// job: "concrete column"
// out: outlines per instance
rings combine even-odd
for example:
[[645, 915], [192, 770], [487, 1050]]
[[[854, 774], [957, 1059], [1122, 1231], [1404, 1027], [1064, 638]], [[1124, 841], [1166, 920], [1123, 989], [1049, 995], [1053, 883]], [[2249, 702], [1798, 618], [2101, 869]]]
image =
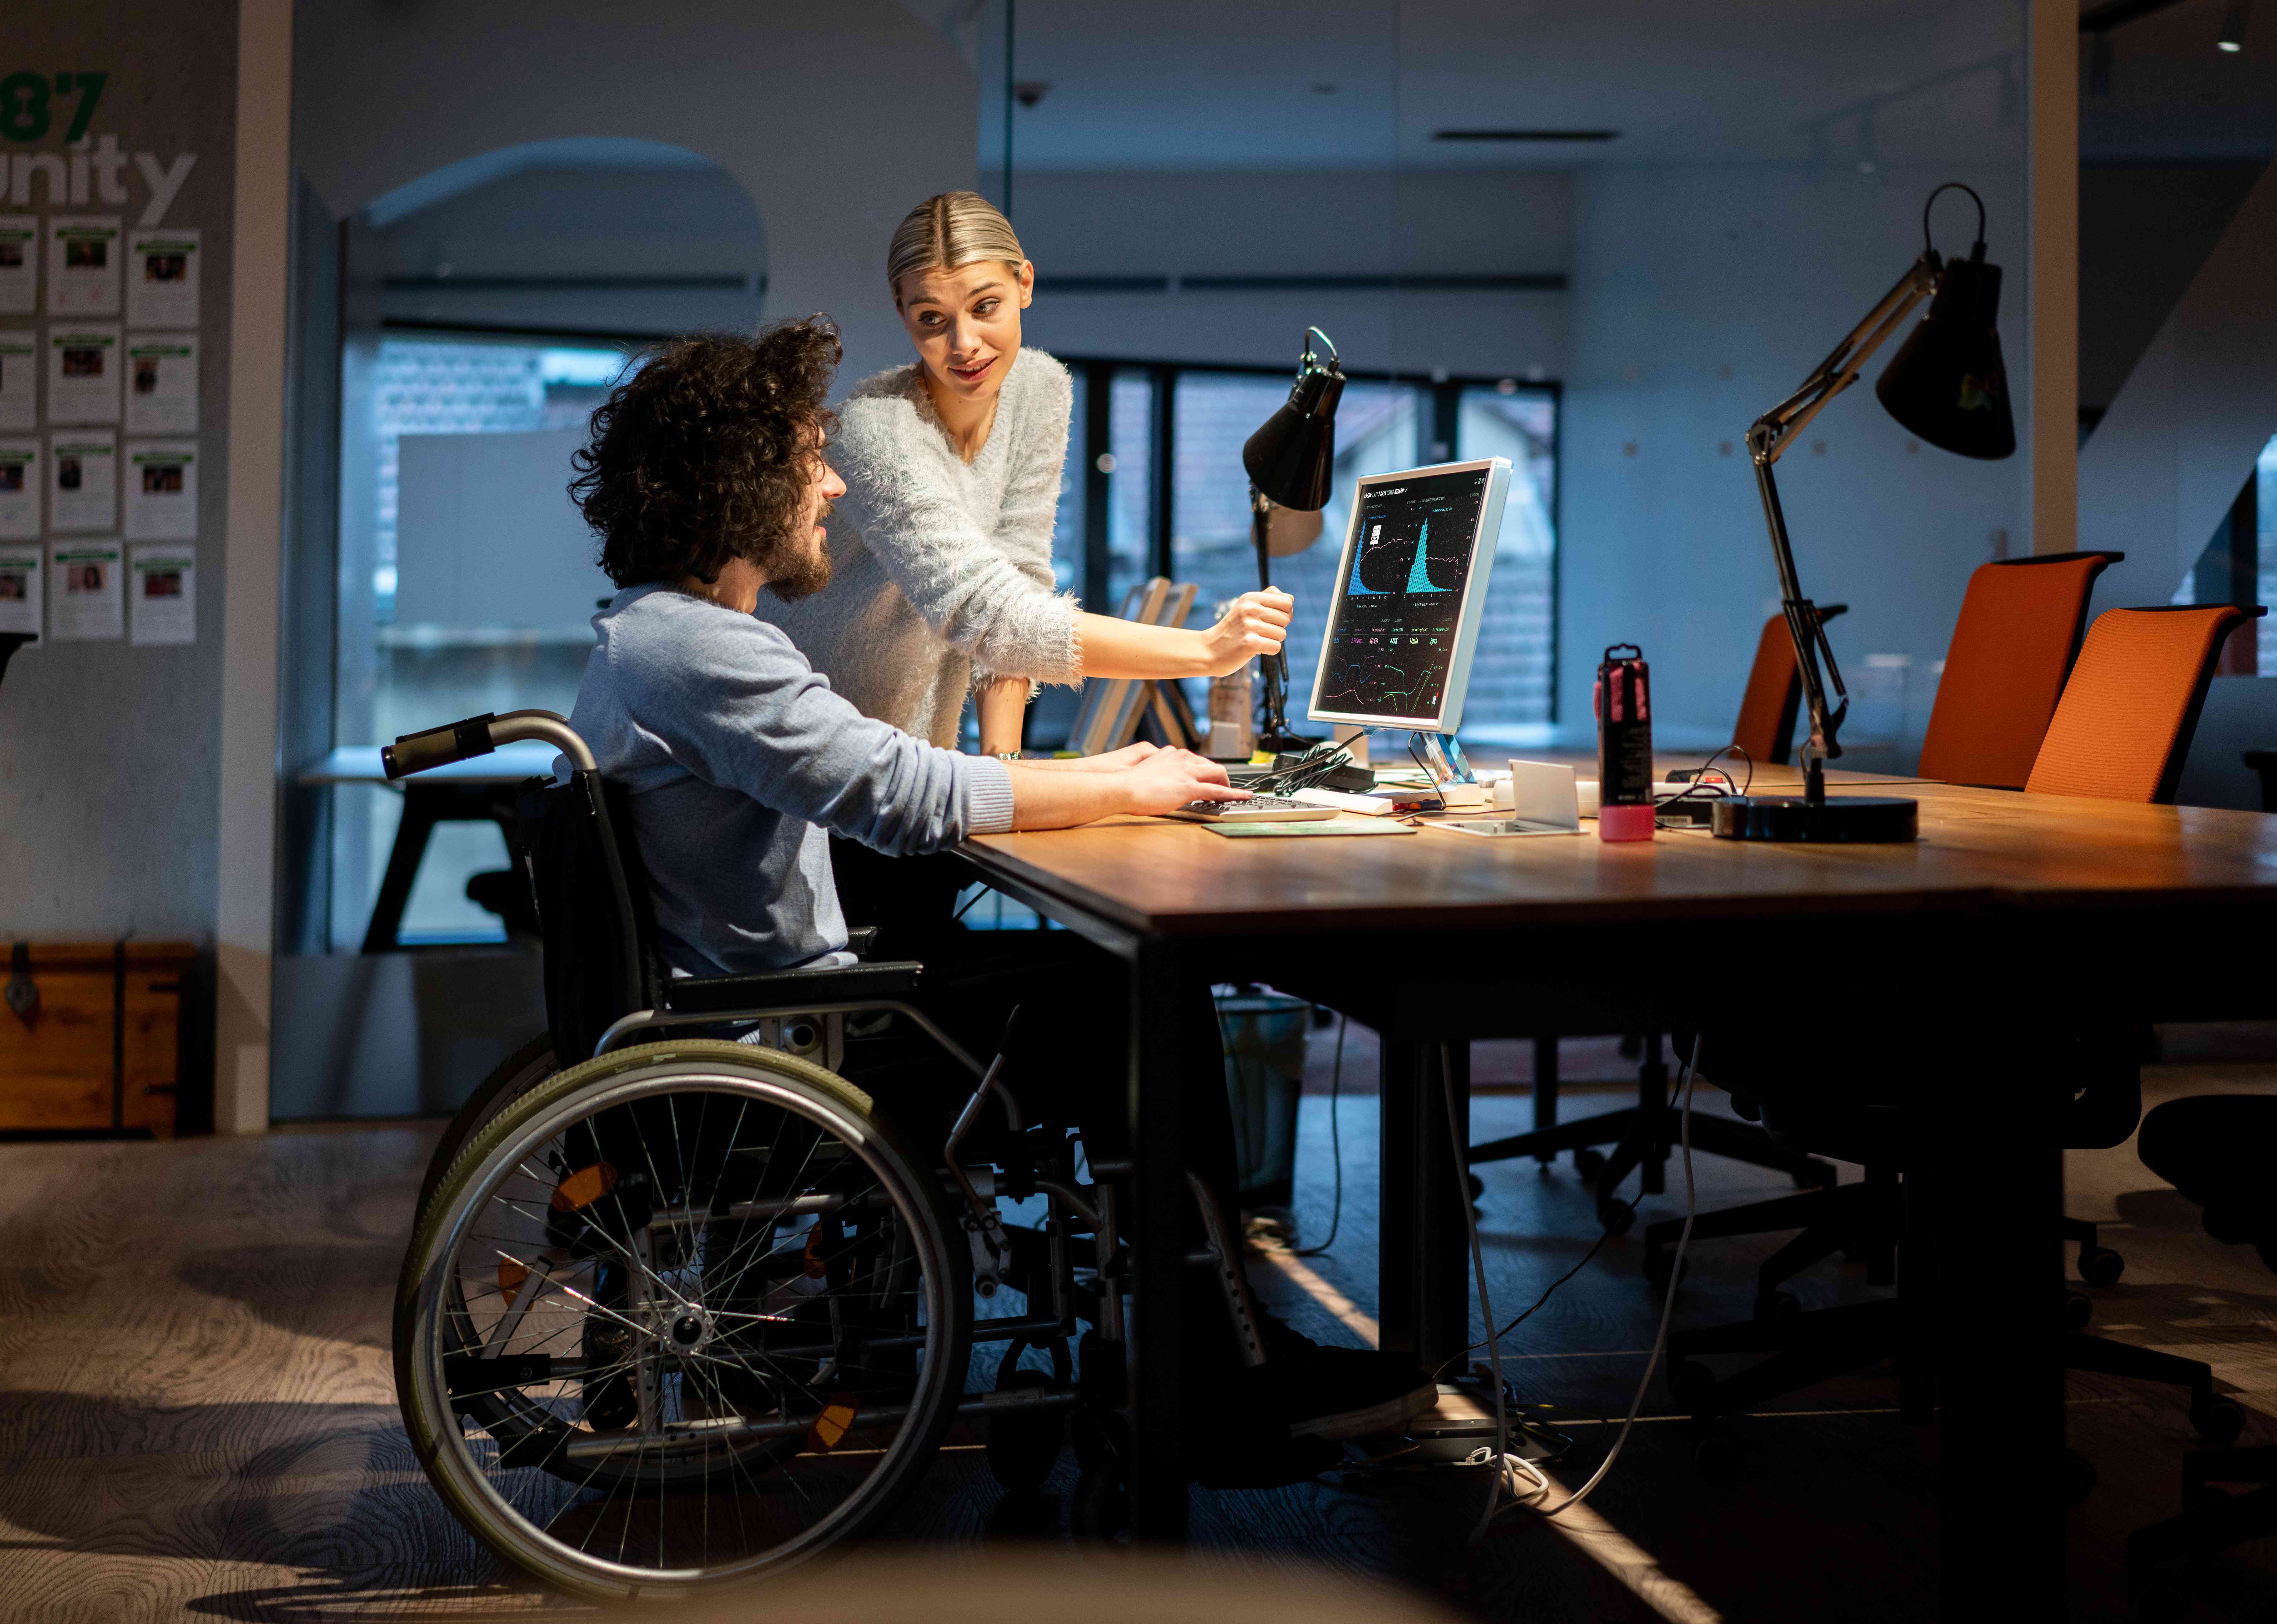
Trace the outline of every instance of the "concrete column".
[[2078, 0], [2030, 0], [2029, 248], [2026, 296], [2028, 327], [2022, 374], [2030, 407], [2025, 446], [2031, 550], [2038, 553], [2068, 552], [2078, 546], [2077, 431], [2079, 74]]
[[278, 782], [278, 646], [291, 163], [292, 0], [240, 0], [230, 371], [230, 422], [219, 812], [216, 1127], [223, 1133], [265, 1132], [270, 1112], [270, 1025]]

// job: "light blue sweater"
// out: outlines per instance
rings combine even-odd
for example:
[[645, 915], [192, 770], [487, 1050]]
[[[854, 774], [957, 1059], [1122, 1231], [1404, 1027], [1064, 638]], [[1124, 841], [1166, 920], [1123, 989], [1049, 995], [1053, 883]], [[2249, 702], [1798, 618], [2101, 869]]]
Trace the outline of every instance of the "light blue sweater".
[[846, 947], [847, 932], [832, 878], [826, 829], [895, 855], [940, 850], [971, 835], [1008, 830], [1013, 815], [1010, 776], [1001, 762], [942, 751], [855, 710], [775, 626], [659, 583], [622, 590], [592, 621], [597, 636], [570, 722], [591, 749], [602, 773], [630, 789], [636, 836], [651, 877], [660, 947], [668, 966], [691, 975], [740, 973], [797, 965]]

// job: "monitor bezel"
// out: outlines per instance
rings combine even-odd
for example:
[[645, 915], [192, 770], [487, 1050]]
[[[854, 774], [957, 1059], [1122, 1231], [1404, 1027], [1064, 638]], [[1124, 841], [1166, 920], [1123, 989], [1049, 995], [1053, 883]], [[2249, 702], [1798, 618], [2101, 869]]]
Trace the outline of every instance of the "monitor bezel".
[[[1314, 721], [1451, 735], [1458, 730], [1513, 465], [1508, 458], [1490, 457], [1433, 464], [1358, 477], [1353, 487], [1346, 535], [1332, 583], [1332, 598], [1326, 614], [1306, 715]], [[1319, 699], [1331, 649], [1330, 634], [1356, 555], [1364, 494], [1369, 486], [1484, 469], [1489, 477], [1472, 540], [1473, 558], [1458, 615], [1455, 642], [1437, 714], [1428, 717], [1378, 714], [1321, 709]], [[1490, 538], [1481, 555], [1481, 538]]]

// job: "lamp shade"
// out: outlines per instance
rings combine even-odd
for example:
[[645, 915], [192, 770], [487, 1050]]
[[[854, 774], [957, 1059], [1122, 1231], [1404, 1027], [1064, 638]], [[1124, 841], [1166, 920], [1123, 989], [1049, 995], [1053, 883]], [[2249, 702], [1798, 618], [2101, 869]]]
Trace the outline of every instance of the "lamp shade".
[[1999, 267], [1984, 262], [1981, 240], [1969, 260], [1954, 260], [1944, 267], [1928, 312], [1876, 384], [1877, 397], [1892, 417], [1920, 438], [1947, 452], [1989, 461], [2012, 455], [2016, 444], [2009, 393], [1996, 324], [2001, 278]]
[[1256, 490], [1279, 507], [1309, 512], [1324, 507], [1333, 484], [1334, 415], [1346, 380], [1333, 359], [1324, 369], [1313, 362], [1310, 353], [1288, 400], [1244, 445], [1244, 468]]

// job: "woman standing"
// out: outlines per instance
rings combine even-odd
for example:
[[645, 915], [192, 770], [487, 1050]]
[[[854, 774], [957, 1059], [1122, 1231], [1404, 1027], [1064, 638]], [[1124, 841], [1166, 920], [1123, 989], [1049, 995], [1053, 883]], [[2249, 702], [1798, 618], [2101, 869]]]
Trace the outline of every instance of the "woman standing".
[[[957, 191], [929, 198], [903, 218], [888, 246], [888, 284], [918, 360], [861, 381], [842, 402], [830, 461], [849, 488], [828, 522], [833, 587], [793, 605], [764, 600], [761, 608], [857, 708], [947, 749], [956, 746], [967, 694], [976, 698], [983, 752], [1017, 752], [1024, 707], [1035, 684], [1095, 677], [1160, 679], [1224, 675], [1282, 647], [1292, 600], [1279, 591], [1246, 592], [1216, 624], [1199, 631], [1146, 626], [1085, 611], [1055, 587], [1051, 542], [1070, 419], [1071, 386], [1064, 366], [1022, 343], [1021, 314], [1033, 301], [1034, 271], [1005, 217], [976, 194]], [[926, 865], [834, 850], [848, 918], [861, 923], [941, 922], [963, 873], [952, 858]]]

